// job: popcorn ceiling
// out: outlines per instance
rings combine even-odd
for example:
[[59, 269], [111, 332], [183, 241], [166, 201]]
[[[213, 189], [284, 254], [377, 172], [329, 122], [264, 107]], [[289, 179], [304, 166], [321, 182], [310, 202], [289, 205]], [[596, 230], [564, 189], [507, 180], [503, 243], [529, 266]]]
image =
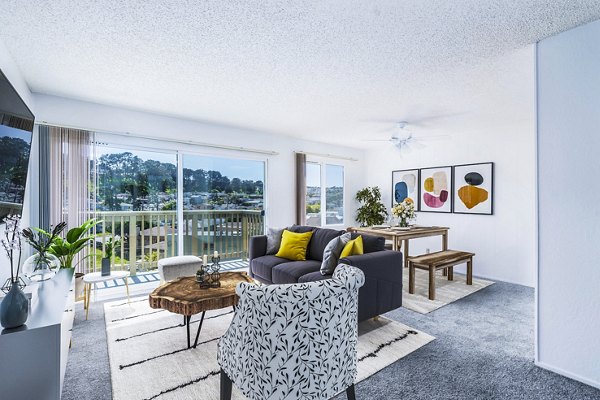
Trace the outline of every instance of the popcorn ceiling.
[[[600, 18], [600, 0], [517, 0], [495, 1], [478, 0], [302, 1], [226, 0], [206, 1], [120, 0], [44, 1], [4, 0], [0, 20], [0, 40], [5, 44], [32, 91], [193, 119], [224, 123], [295, 136], [333, 142], [377, 135], [386, 125], [368, 122], [380, 118], [416, 119], [432, 115], [477, 115], [480, 121], [493, 102], [506, 103], [514, 98], [525, 73], [533, 68], [531, 44], [544, 38]], [[502, 113], [518, 113], [523, 107], [518, 101], [505, 107]]]

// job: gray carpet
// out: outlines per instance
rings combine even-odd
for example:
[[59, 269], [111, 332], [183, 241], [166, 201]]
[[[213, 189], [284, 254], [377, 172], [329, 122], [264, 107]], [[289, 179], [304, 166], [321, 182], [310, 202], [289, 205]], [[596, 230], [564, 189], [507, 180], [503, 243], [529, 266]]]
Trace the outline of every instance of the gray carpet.
[[[533, 289], [500, 282], [426, 315], [403, 309], [390, 312], [386, 316], [435, 336], [436, 340], [357, 385], [357, 399], [596, 399], [600, 399], [600, 390], [585, 385], [533, 366]], [[103, 311], [101, 303], [93, 303], [88, 321], [83, 320], [84, 314], [80, 302], [73, 331], [73, 347], [70, 352], [63, 392], [63, 400], [98, 399], [112, 399]]]

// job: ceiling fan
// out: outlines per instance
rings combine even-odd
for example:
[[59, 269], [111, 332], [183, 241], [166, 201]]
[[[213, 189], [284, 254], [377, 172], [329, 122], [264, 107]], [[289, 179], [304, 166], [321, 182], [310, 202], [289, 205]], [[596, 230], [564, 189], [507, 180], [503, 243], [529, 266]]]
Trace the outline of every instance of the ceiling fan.
[[407, 121], [398, 121], [393, 128], [386, 128], [383, 132], [392, 130], [393, 132], [391, 137], [387, 139], [366, 139], [363, 141], [378, 142], [390, 142], [401, 151], [408, 153], [415, 149], [422, 149], [426, 147], [422, 142], [432, 140], [440, 140], [447, 139], [451, 136], [443, 135], [415, 136], [411, 130], [407, 126], [409, 125]]

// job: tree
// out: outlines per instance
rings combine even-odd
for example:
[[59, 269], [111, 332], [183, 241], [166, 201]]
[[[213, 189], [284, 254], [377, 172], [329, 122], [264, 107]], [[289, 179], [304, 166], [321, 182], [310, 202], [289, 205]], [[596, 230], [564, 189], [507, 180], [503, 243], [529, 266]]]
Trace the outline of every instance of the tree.
[[234, 178], [232, 179], [231, 180], [231, 190], [236, 193], [240, 193], [242, 188], [242, 183], [240, 179], [238, 178]]

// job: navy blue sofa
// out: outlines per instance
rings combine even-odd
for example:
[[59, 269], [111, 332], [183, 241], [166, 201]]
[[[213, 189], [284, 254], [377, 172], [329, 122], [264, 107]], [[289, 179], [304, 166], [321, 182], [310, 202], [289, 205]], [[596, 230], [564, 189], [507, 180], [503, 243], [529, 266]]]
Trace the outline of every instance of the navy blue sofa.
[[[379, 315], [402, 306], [402, 274], [403, 265], [401, 252], [385, 250], [385, 238], [363, 235], [364, 254], [342, 258], [339, 262], [357, 267], [364, 272], [366, 280], [364, 285], [359, 292], [358, 320], [362, 321]], [[325, 246], [334, 238], [344, 233], [344, 231], [295, 225], [288, 229], [297, 232], [314, 231], [307, 250], [307, 259], [303, 261], [292, 261], [272, 255], [267, 255], [267, 236], [254, 236], [250, 238], [249, 247], [249, 274], [255, 279], [266, 284], [284, 284], [308, 282], [331, 278], [332, 275], [322, 275], [320, 271]], [[353, 233], [353, 238], [357, 236]]]

